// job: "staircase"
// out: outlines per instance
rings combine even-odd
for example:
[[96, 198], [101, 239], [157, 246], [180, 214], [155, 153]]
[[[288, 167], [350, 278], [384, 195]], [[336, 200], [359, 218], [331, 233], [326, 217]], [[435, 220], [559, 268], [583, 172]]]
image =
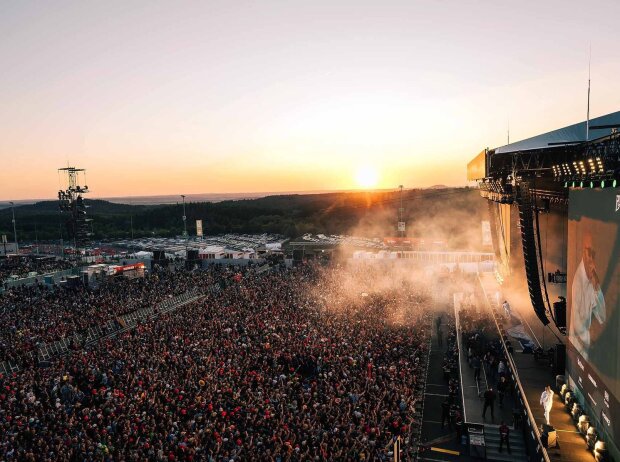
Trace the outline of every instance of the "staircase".
[[509, 436], [511, 451], [510, 455], [504, 445], [500, 454], [499, 450], [500, 440], [499, 425], [486, 424], [484, 428], [484, 435], [486, 450], [486, 458], [490, 461], [502, 461], [510, 462], [527, 461], [528, 459], [526, 452], [525, 444], [522, 437], [521, 430], [515, 430], [511, 427]]

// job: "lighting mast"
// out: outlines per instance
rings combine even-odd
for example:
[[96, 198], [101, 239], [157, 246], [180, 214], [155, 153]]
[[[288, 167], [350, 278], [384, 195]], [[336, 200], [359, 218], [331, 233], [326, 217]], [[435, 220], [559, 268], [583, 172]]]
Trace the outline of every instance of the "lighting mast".
[[400, 193], [400, 204], [398, 216], [398, 222], [397, 227], [399, 235], [401, 238], [405, 237], [406, 226], [404, 220], [403, 196], [403, 185], [399, 185]]

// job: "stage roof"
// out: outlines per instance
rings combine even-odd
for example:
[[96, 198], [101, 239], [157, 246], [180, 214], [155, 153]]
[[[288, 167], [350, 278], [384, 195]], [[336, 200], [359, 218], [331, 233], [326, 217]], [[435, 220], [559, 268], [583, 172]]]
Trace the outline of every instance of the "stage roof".
[[[585, 142], [586, 138], [586, 122], [585, 121], [555, 130], [523, 140], [503, 146], [499, 147], [494, 150], [495, 154], [500, 154], [538, 149], [553, 147], [564, 143], [569, 144], [574, 143]], [[612, 127], [596, 129], [597, 126], [616, 126], [620, 129], [620, 111], [601, 116], [596, 118], [590, 119], [590, 130], [589, 139], [592, 140], [604, 137], [611, 134]]]

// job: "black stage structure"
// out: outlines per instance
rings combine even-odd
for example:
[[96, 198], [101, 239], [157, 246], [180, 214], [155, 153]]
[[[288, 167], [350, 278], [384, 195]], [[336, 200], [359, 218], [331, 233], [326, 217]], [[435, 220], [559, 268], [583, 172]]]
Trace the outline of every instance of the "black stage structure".
[[[563, 377], [566, 384], [561, 397], [569, 396], [596, 429], [597, 438], [592, 445], [592, 453], [600, 460], [620, 459], [618, 432], [610, 422], [619, 389], [614, 386], [600, 391], [602, 382], [620, 384], [619, 368], [607, 368], [602, 375], [597, 368], [589, 369], [587, 354], [580, 356], [572, 346], [570, 318], [567, 314], [567, 298], [570, 307], [571, 291], [567, 279], [576, 245], [573, 241], [575, 234], [571, 201], [578, 197], [582, 205], [585, 193], [616, 200], [616, 212], [605, 206], [613, 224], [620, 222], [620, 112], [619, 111], [500, 147], [482, 150], [467, 166], [467, 180], [477, 182], [481, 195], [488, 203], [492, 241], [498, 264], [496, 277], [502, 288], [520, 289], [538, 320], [539, 328], [543, 327], [553, 339], [553, 350], [548, 352], [555, 373]], [[620, 254], [620, 236], [617, 225], [611, 232], [612, 243], [608, 247], [612, 260]], [[617, 290], [617, 270], [600, 281], [608, 291]], [[620, 339], [608, 346], [611, 354], [620, 353]], [[618, 295], [614, 295], [607, 307], [608, 315], [617, 316], [610, 312]], [[542, 431], [534, 435], [540, 444]], [[578, 364], [582, 371], [577, 370], [569, 364]], [[594, 383], [595, 390], [590, 390], [588, 381]], [[597, 199], [592, 207], [600, 207]], [[605, 397], [599, 400], [595, 392]]]

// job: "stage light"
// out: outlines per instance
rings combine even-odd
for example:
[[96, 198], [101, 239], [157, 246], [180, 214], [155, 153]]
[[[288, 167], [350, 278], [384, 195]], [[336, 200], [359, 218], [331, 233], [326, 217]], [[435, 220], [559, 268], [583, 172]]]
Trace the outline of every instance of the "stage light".
[[584, 183], [582, 180], [580, 183], [580, 188], [583, 188], [584, 184]]
[[568, 187], [568, 181], [565, 181], [564, 186], [565, 188]]
[[600, 451], [605, 449], [605, 443], [602, 441], [600, 440], [596, 442], [595, 446], [595, 450]]
[[572, 186], [574, 189], [575, 185], [575, 181], [572, 182]]
[[590, 181], [590, 188], [593, 189], [594, 187], [594, 182], [592, 181]]
[[617, 181], [618, 180], [614, 179], [612, 184], [612, 188], [613, 187], [615, 188], [617, 185]]
[[589, 419], [587, 415], [584, 414], [579, 417], [578, 424], [578, 428], [579, 432], [583, 435], [586, 435], [588, 429], [590, 425]]
[[601, 183], [601, 188], [605, 188], [605, 180], [602, 180]]
[[595, 427], [594, 426], [590, 426], [587, 431], [586, 436], [586, 441], [588, 448], [593, 449], [594, 449], [595, 445], [598, 440], [598, 432], [597, 432]]
[[607, 462], [609, 459], [608, 451], [607, 450], [604, 442], [600, 440], [598, 441], [597, 441], [594, 447], [594, 453], [596, 462]]

